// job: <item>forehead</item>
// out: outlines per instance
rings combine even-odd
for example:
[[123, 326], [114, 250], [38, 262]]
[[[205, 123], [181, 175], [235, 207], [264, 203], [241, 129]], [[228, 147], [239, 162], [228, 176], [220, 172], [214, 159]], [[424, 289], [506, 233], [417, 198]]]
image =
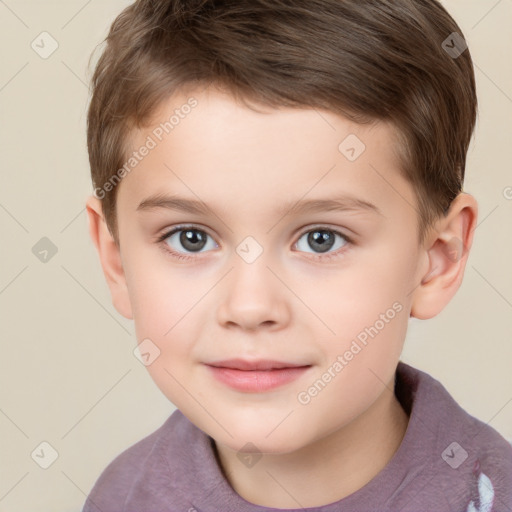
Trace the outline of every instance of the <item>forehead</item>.
[[195, 200], [208, 199], [207, 203], [225, 210], [227, 198], [242, 210], [251, 206], [253, 213], [264, 213], [253, 209], [257, 199], [266, 212], [270, 206], [281, 213], [283, 204], [303, 199], [318, 199], [332, 193], [340, 194], [385, 207], [397, 199], [397, 193], [414, 202], [412, 190], [399, 171], [397, 139], [393, 126], [380, 122], [362, 125], [329, 111], [307, 108], [273, 108], [256, 104], [256, 111], [215, 89], [197, 89], [178, 93], [162, 102], [145, 128], [132, 132], [130, 152], [139, 152], [144, 146], [151, 147], [123, 180], [123, 198], [138, 206], [147, 197], [165, 192], [179, 193]]

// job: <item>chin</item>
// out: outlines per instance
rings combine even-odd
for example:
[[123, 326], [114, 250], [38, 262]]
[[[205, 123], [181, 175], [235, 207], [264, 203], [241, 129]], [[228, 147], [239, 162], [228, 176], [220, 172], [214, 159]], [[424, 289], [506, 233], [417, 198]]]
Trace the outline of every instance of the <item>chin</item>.
[[276, 454], [283, 454], [293, 452], [301, 448], [303, 445], [299, 443], [297, 437], [285, 434], [281, 436], [271, 434], [267, 437], [269, 430], [264, 432], [251, 429], [241, 432], [238, 428], [236, 432], [230, 431], [233, 436], [232, 438], [224, 432], [219, 436], [211, 435], [215, 440], [217, 444], [220, 444], [236, 452], [251, 453]]

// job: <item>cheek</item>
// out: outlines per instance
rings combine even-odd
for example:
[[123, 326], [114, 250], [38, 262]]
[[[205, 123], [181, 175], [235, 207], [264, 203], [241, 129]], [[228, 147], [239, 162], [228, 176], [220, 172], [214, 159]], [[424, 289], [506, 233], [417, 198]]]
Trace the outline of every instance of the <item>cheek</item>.
[[200, 302], [201, 298], [205, 291], [201, 285], [201, 279], [196, 277], [187, 268], [180, 269], [175, 263], [171, 264], [160, 251], [153, 250], [138, 250], [134, 247], [129, 253], [130, 257], [126, 264], [126, 277], [138, 340], [145, 337], [166, 340], [171, 338], [176, 330], [183, 324], [189, 324], [190, 320], [195, 314], [194, 309]]
[[314, 325], [317, 332], [331, 345], [337, 340], [346, 341], [356, 336], [366, 328], [378, 322], [382, 315], [386, 315], [395, 324], [407, 322], [407, 319], [394, 320], [397, 310], [407, 310], [410, 299], [410, 291], [415, 287], [411, 259], [398, 254], [369, 251], [356, 256], [338, 270], [334, 269], [320, 274], [303, 274], [295, 284], [294, 290], [307, 306], [316, 319], [308, 313], [310, 328]]
[[[316, 322], [317, 343], [321, 346], [322, 357], [321, 366], [317, 376], [323, 382], [328, 381], [326, 392], [319, 395], [318, 403], [323, 402], [327, 409], [330, 401], [342, 396], [346, 408], [356, 413], [364, 401], [371, 403], [382, 391], [384, 385], [392, 376], [401, 353], [407, 329], [410, 309], [408, 293], [413, 286], [411, 260], [403, 254], [382, 251], [362, 257], [332, 278], [324, 278], [325, 287], [306, 282], [303, 289], [308, 304], [318, 315], [324, 323]], [[332, 411], [333, 418], [337, 412]]]
[[[408, 317], [406, 309], [395, 303], [395, 307], [383, 311], [384, 316], [367, 321], [353, 321], [346, 329], [357, 334], [353, 335], [344, 335], [343, 326], [339, 327], [339, 336], [335, 339], [324, 338], [322, 343], [325, 359], [318, 372], [300, 391], [300, 403], [304, 411], [314, 416], [322, 414], [325, 428], [331, 428], [348, 423], [367, 409], [382, 393], [392, 379], [402, 348], [408, 321]], [[333, 407], [333, 403], [340, 406]], [[375, 315], [370, 314], [371, 319]]]

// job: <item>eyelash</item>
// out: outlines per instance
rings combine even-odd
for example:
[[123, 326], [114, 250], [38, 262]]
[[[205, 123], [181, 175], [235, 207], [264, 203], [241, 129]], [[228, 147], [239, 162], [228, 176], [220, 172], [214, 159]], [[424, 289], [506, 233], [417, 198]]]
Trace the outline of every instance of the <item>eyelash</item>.
[[[314, 260], [321, 261], [329, 260], [342, 257], [348, 248], [347, 246], [353, 245], [353, 240], [346, 235], [336, 230], [320, 225], [311, 228], [300, 233], [298, 240], [308, 233], [316, 231], [327, 231], [340, 236], [345, 240], [345, 245], [341, 248], [334, 252], [330, 253], [311, 255], [308, 257]], [[186, 260], [184, 261], [195, 259], [195, 256], [188, 256], [176, 251], [172, 250], [165, 241], [172, 235], [181, 231], [193, 230], [202, 232], [211, 237], [211, 235], [206, 231], [198, 227], [191, 225], [180, 225], [171, 229], [158, 237], [156, 243], [162, 246], [164, 251], [170, 256], [179, 260]]]

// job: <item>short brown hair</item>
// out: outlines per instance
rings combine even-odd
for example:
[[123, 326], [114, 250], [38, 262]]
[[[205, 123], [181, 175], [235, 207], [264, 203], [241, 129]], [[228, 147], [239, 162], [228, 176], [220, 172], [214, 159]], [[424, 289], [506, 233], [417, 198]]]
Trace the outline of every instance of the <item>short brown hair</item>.
[[[476, 121], [477, 101], [473, 64], [459, 27], [437, 0], [138, 0], [122, 11], [112, 24], [92, 79], [92, 93], [87, 122], [87, 140], [92, 179], [94, 187], [101, 187], [125, 163], [130, 130], [142, 127], [162, 101], [189, 85], [214, 84], [226, 90], [237, 100], [251, 100], [270, 107], [298, 107], [327, 109], [360, 123], [382, 120], [390, 122], [399, 137], [400, 170], [414, 187], [418, 201], [418, 226], [421, 241], [427, 227], [448, 210], [452, 201], [462, 189], [467, 151]], [[116, 213], [117, 186], [102, 198], [103, 213], [108, 227], [115, 240], [119, 243]]]

